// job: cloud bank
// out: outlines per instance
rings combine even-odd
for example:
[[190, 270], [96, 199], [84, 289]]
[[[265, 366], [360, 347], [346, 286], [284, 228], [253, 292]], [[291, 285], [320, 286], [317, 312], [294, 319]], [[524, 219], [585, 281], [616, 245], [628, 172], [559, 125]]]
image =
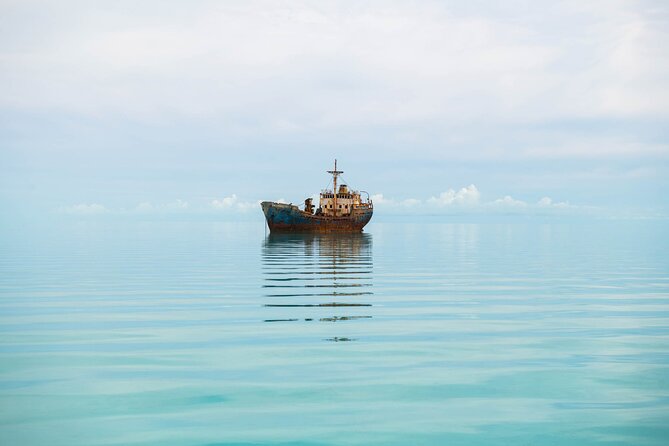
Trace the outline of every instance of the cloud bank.
[[428, 204], [436, 205], [441, 207], [455, 204], [459, 205], [472, 206], [479, 204], [480, 197], [480, 193], [475, 185], [472, 184], [457, 191], [450, 189], [442, 193], [437, 197], [431, 197], [427, 200]]
[[[531, 210], [544, 194], [603, 206], [669, 208], [669, 138], [669, 18], [665, 1], [618, 0], [509, 2], [403, 1], [325, 2], [318, 0], [270, 0], [167, 2], [118, 0], [113, 2], [46, 2], [27, 0], [1, 3], [0, 85], [0, 205], [40, 201], [43, 208], [65, 200], [67, 204], [127, 202], [127, 212], [234, 212], [253, 207], [254, 198], [272, 196], [301, 197], [305, 187], [322, 181], [316, 175], [338, 157], [346, 172], [377, 189], [377, 204], [407, 208], [518, 208], [523, 200]], [[472, 190], [442, 189], [444, 178], [456, 185], [476, 184], [485, 197]], [[177, 203], [160, 202], [168, 197], [187, 197], [188, 209]]]
[[381, 210], [391, 211], [397, 213], [419, 208], [424, 212], [431, 213], [447, 212], [452, 213], [466, 213], [470, 212], [483, 213], [512, 212], [517, 213], [540, 213], [560, 211], [581, 212], [591, 212], [594, 207], [585, 205], [577, 206], [571, 205], [566, 201], [555, 202], [552, 198], [544, 196], [535, 203], [532, 203], [515, 198], [509, 195], [487, 201], [482, 199], [482, 194], [473, 183], [458, 190], [449, 189], [436, 196], [432, 196], [426, 199], [414, 198], [394, 199], [386, 197], [382, 194], [376, 194], [371, 197], [376, 207]]
[[[377, 211], [384, 213], [466, 213], [491, 213], [504, 212], [537, 213], [553, 211], [588, 212], [592, 210], [592, 206], [574, 206], [565, 201], [556, 202], [546, 195], [533, 204], [508, 195], [485, 201], [476, 185], [471, 184], [456, 190], [451, 188], [439, 194], [425, 199], [417, 198], [405, 198], [399, 199], [387, 198], [381, 193], [370, 195]], [[157, 204], [142, 202], [130, 208], [111, 209], [99, 204], [79, 204], [60, 208], [60, 212], [76, 215], [119, 214], [173, 214], [178, 213], [205, 214], [209, 213], [234, 215], [247, 214], [255, 211], [260, 212], [260, 200], [242, 200], [234, 193], [223, 197], [204, 200], [195, 200], [195, 204], [179, 199]], [[273, 201], [284, 203], [289, 203], [281, 198]], [[317, 203], [317, 197], [313, 198]]]
[[251, 202], [243, 201], [239, 200], [236, 194], [231, 195], [220, 199], [214, 199], [210, 201], [209, 206], [213, 209], [219, 211], [237, 211], [246, 212], [252, 209], [259, 209], [260, 201]]
[[515, 133], [516, 148], [493, 144], [479, 145], [476, 150], [456, 151], [457, 143], [480, 139], [475, 129], [483, 122], [494, 123], [499, 140], [500, 127], [582, 119], [641, 119], [669, 115], [669, 60], [666, 56], [669, 22], [661, 3], [615, 0], [518, 3], [506, 5], [431, 1], [412, 3], [393, 1], [359, 2], [345, 6], [341, 2], [299, 1], [272, 2], [251, 0], [242, 2], [217, 2], [173, 3], [170, 8], [157, 8], [153, 2], [132, 4], [132, 14], [128, 14], [129, 2], [97, 3], [44, 3], [35, 14], [36, 4], [15, 2], [3, 8], [6, 38], [0, 44], [0, 108], [51, 111], [94, 117], [120, 115], [147, 124], [173, 119], [215, 120], [229, 137], [298, 135], [354, 129], [362, 139], [378, 139], [378, 127], [391, 129], [401, 143], [435, 155], [445, 150], [456, 156], [524, 156], [540, 158], [669, 154], [668, 142], [612, 138], [605, 132], [592, 132], [575, 138], [551, 129], [553, 138], [536, 138], [532, 132]]

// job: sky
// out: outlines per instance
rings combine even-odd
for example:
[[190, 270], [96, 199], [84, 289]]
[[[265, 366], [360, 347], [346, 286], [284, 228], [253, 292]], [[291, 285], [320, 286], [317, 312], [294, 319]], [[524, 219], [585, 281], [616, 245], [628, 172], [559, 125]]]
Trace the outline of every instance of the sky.
[[379, 211], [397, 213], [562, 213], [635, 218], [668, 218], [669, 198], [669, 3], [661, 1], [253, 1], [58, 1], [0, 0], [0, 205], [9, 219], [13, 215], [259, 214], [258, 200], [301, 201], [326, 187], [335, 157], [350, 187], [370, 192]]

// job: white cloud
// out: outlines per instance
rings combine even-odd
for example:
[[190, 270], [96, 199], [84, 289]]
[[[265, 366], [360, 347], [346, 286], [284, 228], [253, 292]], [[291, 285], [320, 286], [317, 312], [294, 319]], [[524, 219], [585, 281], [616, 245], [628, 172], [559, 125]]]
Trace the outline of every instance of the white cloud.
[[374, 205], [382, 204], [392, 204], [393, 202], [392, 200], [386, 199], [382, 193], [377, 193], [379, 194], [375, 194], [371, 195], [370, 199], [371, 199]]
[[175, 201], [159, 204], [153, 204], [149, 202], [142, 202], [137, 205], [134, 210], [140, 213], [172, 212], [180, 212], [188, 210], [190, 206], [188, 202], [180, 199], [173, 200]]
[[166, 205], [166, 209], [173, 210], [184, 210], [189, 208], [189, 203], [180, 199], [178, 199], [173, 202], [169, 203]]
[[474, 206], [478, 204], [480, 199], [480, 193], [475, 185], [472, 184], [457, 191], [450, 189], [442, 193], [437, 197], [432, 197], [427, 200], [427, 203], [439, 206], [462, 205]]
[[420, 199], [412, 198], [408, 198], [400, 200], [385, 198], [383, 194], [379, 193], [377, 194], [371, 195], [370, 199], [371, 199], [374, 205], [380, 205], [383, 207], [412, 207], [420, 205], [422, 201]]
[[494, 200], [491, 204], [494, 206], [508, 208], [523, 208], [527, 207], [527, 203], [523, 201], [514, 199], [512, 196], [507, 195], [501, 198]]
[[110, 211], [105, 206], [95, 203], [89, 204], [84, 203], [60, 208], [61, 212], [69, 214], [84, 215], [91, 215], [108, 213]]
[[539, 2], [529, 7], [521, 2], [500, 10], [492, 3], [474, 9], [465, 3], [421, 2], [358, 3], [349, 7], [317, 1], [273, 3], [251, 1], [234, 4], [215, 2], [194, 8], [185, 4], [157, 14], [152, 5], [139, 5], [128, 15], [121, 7], [100, 11], [94, 4], [47, 6], [42, 14], [34, 14], [32, 4], [12, 8], [1, 47], [0, 104], [13, 107], [54, 109], [93, 114], [121, 112], [139, 119], [151, 119], [165, 115], [229, 117], [225, 124], [231, 127], [258, 127], [270, 134], [380, 124], [431, 123], [434, 131], [448, 118], [458, 122], [479, 120], [482, 108], [492, 120], [521, 122], [575, 117], [638, 116], [669, 113], [669, 61], [665, 53], [669, 30], [661, 8], [643, 8], [632, 2]]
[[[488, 212], [492, 213], [509, 211], [527, 213], [544, 213], [562, 212], [566, 210], [585, 213], [602, 212], [597, 208], [582, 205], [576, 206], [566, 201], [555, 202], [551, 197], [545, 196], [532, 204], [508, 195], [489, 201], [481, 201], [481, 194], [476, 185], [472, 184], [458, 190], [450, 189], [436, 197], [431, 197], [427, 199], [413, 198], [406, 198], [396, 199], [386, 198], [381, 192], [370, 196], [374, 205], [381, 209], [397, 212], [407, 212], [411, 209], [419, 208], [417, 212], [432, 213], [441, 211], [450, 213], [467, 212], [483, 213]], [[198, 202], [193, 206], [187, 201], [180, 199], [158, 204], [154, 204], [150, 202], [142, 202], [129, 211], [122, 210], [112, 210], [102, 205], [96, 203], [88, 204], [84, 203], [60, 208], [61, 212], [70, 214], [87, 215], [114, 213], [120, 214], [183, 213], [187, 212], [197, 214], [203, 212], [229, 212], [232, 216], [236, 213], [245, 213], [260, 210], [260, 201], [242, 201], [235, 193], [221, 198], [210, 199]], [[286, 199], [280, 198], [276, 202], [287, 203]], [[430, 206], [420, 206], [424, 203]]]
[[215, 199], [211, 201], [210, 205], [215, 209], [228, 209], [233, 207], [237, 203], [238, 199], [235, 193], [230, 196], [226, 197], [222, 199]]
[[471, 184], [458, 190], [450, 189], [436, 197], [431, 197], [425, 201], [417, 198], [395, 199], [390, 199], [379, 193], [372, 195], [373, 203], [381, 208], [390, 209], [399, 212], [404, 208], [417, 206], [426, 202], [430, 207], [424, 207], [424, 212], [434, 212], [435, 208], [450, 212], [502, 212], [509, 211], [526, 213], [549, 212], [568, 209], [574, 211], [592, 212], [594, 208], [589, 206], [574, 206], [567, 201], [555, 202], [550, 197], [544, 196], [534, 204], [507, 195], [490, 201], [481, 202], [481, 193], [475, 185]]
[[572, 207], [574, 207], [569, 204], [569, 202], [553, 202], [553, 200], [549, 197], [543, 197], [538, 201], [537, 206], [541, 208], [551, 208], [564, 209]]
[[231, 195], [220, 199], [214, 199], [209, 202], [210, 207], [216, 210], [232, 210], [245, 212], [250, 210], [259, 208], [260, 200], [251, 202], [240, 201], [236, 194]]
[[552, 206], [552, 199], [549, 197], [544, 197], [540, 199], [537, 204], [540, 207], [548, 207]]

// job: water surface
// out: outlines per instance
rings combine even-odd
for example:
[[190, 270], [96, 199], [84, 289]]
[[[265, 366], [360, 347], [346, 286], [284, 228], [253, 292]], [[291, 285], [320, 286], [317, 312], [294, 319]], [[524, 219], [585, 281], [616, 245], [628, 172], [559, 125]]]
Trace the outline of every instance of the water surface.
[[365, 233], [351, 236], [266, 235], [262, 223], [70, 221], [55, 226], [4, 229], [0, 243], [0, 443], [10, 445], [370, 445], [500, 445], [666, 445], [669, 441], [669, 264], [667, 231], [663, 224], [648, 222], [563, 222], [517, 221], [483, 224], [448, 223], [446, 219], [431, 218], [422, 223], [372, 222]]

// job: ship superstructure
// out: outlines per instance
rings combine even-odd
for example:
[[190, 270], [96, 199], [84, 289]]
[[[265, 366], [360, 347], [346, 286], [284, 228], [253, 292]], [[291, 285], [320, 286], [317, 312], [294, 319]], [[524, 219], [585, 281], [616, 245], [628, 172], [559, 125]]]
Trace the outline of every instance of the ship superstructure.
[[319, 201], [319, 206], [315, 209], [311, 198], [305, 199], [303, 211], [296, 205], [264, 201], [260, 203], [271, 231], [287, 231], [358, 232], [369, 222], [373, 213], [373, 204], [368, 194], [366, 200], [362, 200], [360, 191], [350, 190], [347, 184], [338, 184], [339, 178], [344, 171], [337, 170], [337, 162], [335, 159], [334, 170], [326, 171], [333, 176], [333, 188], [321, 190]]
[[[328, 216], [343, 216], [350, 215], [356, 209], [364, 209], [371, 206], [371, 201], [363, 202], [359, 191], [350, 190], [346, 184], [340, 184], [337, 190], [338, 181], [338, 177], [344, 171], [338, 171], [336, 167], [337, 163], [335, 159], [335, 170], [327, 172], [333, 175], [333, 189], [323, 189], [320, 194], [319, 207], [316, 211], [316, 215], [322, 214]], [[333, 191], [337, 191], [336, 195]]]

